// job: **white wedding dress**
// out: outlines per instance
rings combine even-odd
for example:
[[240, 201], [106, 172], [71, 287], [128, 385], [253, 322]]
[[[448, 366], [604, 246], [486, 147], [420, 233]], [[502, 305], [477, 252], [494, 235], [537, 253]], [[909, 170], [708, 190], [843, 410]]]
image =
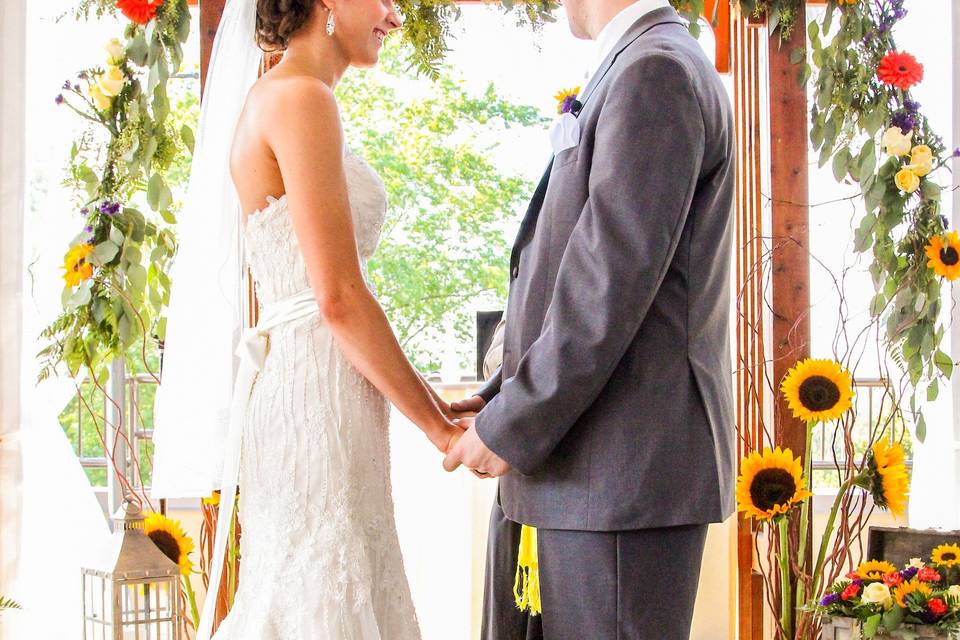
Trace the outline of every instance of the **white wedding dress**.
[[[316, 313], [271, 329], [268, 354], [251, 392], [244, 426], [240, 464], [239, 518], [241, 525], [239, 587], [233, 608], [213, 636], [214, 640], [418, 640], [420, 634], [399, 548], [391, 490], [388, 431], [389, 409], [388, 400], [347, 361], [320, 315]], [[304, 263], [284, 198], [269, 198], [267, 206], [251, 215], [243, 232], [246, 257], [252, 272], [259, 300], [265, 305], [304, 291], [309, 287]], [[378, 244], [387, 201], [382, 182], [369, 165], [347, 149], [344, 164], [360, 260], [363, 268]]]

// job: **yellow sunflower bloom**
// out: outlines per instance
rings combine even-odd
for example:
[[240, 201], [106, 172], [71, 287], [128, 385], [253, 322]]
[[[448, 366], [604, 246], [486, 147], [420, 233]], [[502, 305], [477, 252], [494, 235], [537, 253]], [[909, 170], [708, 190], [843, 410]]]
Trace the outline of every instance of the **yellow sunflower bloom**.
[[194, 550], [194, 544], [192, 540], [183, 530], [179, 522], [168, 518], [160, 513], [149, 513], [145, 519], [144, 524], [144, 531], [164, 554], [179, 566], [181, 575], [189, 575], [193, 566], [188, 555]]
[[93, 265], [86, 261], [86, 257], [92, 252], [93, 246], [89, 244], [80, 244], [70, 249], [65, 257], [63, 268], [65, 272], [63, 276], [67, 286], [74, 287], [82, 282], [91, 278], [93, 273]]
[[913, 579], [902, 583], [894, 588], [893, 595], [898, 605], [907, 608], [906, 597], [913, 593], [919, 593], [928, 598], [933, 595], [933, 591], [931, 587], [917, 579]]
[[746, 516], [766, 521], [773, 520], [786, 513], [795, 505], [812, 495], [805, 487], [802, 464], [799, 458], [794, 458], [791, 450], [778, 448], [773, 450], [765, 449], [761, 452], [753, 452], [741, 461], [741, 472], [737, 482], [736, 491], [738, 510], [744, 512]]
[[933, 549], [932, 562], [938, 565], [950, 567], [960, 565], [960, 546], [953, 544], [943, 544]]
[[220, 491], [214, 491], [210, 496], [202, 499], [202, 504], [210, 506], [218, 506], [220, 503]]
[[928, 258], [927, 266], [933, 269], [935, 273], [952, 281], [960, 277], [960, 238], [956, 231], [949, 231], [945, 238], [941, 236], [933, 236], [924, 250]]
[[562, 114], [564, 111], [564, 107], [568, 105], [568, 103], [576, 98], [579, 94], [581, 87], [578, 86], [570, 89], [565, 89], [555, 94], [554, 98], [557, 102], [557, 112]]
[[859, 485], [870, 491], [877, 506], [883, 509], [887, 509], [896, 517], [900, 517], [904, 514], [906, 509], [909, 483], [903, 448], [899, 443], [891, 443], [886, 440], [880, 440], [874, 444], [869, 455], [867, 468]]
[[886, 561], [870, 560], [864, 562], [859, 565], [856, 571], [860, 578], [866, 580], [882, 580], [885, 575], [897, 572], [896, 566]]
[[789, 407], [795, 417], [806, 422], [815, 421], [827, 421], [837, 419], [852, 406], [853, 390], [851, 374], [834, 360], [809, 358], [800, 362], [791, 369], [785, 377], [781, 385], [781, 390], [788, 402]]

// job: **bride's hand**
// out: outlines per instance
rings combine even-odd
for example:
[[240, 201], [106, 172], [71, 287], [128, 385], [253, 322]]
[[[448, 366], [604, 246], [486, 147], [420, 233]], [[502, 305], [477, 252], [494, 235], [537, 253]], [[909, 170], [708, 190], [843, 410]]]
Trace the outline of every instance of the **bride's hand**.
[[445, 455], [450, 451], [464, 433], [466, 426], [451, 422], [448, 418], [437, 436], [431, 437], [431, 440], [440, 452]]

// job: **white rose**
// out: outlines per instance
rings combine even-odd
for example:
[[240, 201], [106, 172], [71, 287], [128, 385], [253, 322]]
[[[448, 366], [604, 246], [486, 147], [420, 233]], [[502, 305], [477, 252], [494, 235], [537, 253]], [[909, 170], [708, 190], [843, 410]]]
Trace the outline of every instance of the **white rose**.
[[892, 608], [893, 600], [889, 587], [880, 582], [875, 582], [870, 584], [865, 588], [861, 597], [863, 602], [873, 603], [882, 605], [886, 609]]
[[891, 127], [884, 133], [881, 144], [886, 153], [892, 156], [900, 156], [911, 154], [912, 144], [911, 142], [913, 134], [912, 130], [905, 136], [899, 127]]
[[925, 568], [926, 564], [921, 558], [915, 557], [916, 558], [911, 558], [909, 563], [908, 563], [906, 568], [915, 567], [919, 569]]
[[960, 585], [951, 585], [947, 591], [947, 595], [951, 598], [955, 599], [960, 600]]
[[112, 97], [117, 96], [122, 90], [126, 80], [122, 72], [118, 67], [110, 66], [105, 72], [97, 77], [97, 83], [105, 96]]
[[109, 65], [118, 65], [122, 63], [125, 57], [126, 51], [123, 42], [118, 38], [112, 38], [107, 43], [104, 48], [107, 53], [107, 61]]

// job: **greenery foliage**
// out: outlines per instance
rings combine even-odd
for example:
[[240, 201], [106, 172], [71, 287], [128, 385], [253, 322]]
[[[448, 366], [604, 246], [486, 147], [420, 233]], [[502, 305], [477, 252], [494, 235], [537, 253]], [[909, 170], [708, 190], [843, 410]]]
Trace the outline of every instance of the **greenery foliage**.
[[[870, 270], [876, 290], [871, 306], [872, 315], [882, 317], [887, 345], [894, 360], [905, 369], [914, 388], [925, 388], [926, 399], [936, 399], [939, 378], [951, 376], [954, 362], [940, 347], [946, 329], [940, 319], [942, 308], [942, 278], [928, 266], [927, 246], [945, 233], [947, 223], [941, 212], [941, 186], [934, 181], [935, 172], [950, 161], [940, 137], [933, 131], [907, 89], [881, 80], [878, 70], [886, 57], [897, 50], [891, 28], [903, 14], [902, 0], [886, 0], [838, 5], [836, 0], [830, 1], [821, 21], [814, 21], [807, 28], [815, 71], [810, 136], [822, 167], [830, 163], [837, 181], [858, 185], [866, 207], [855, 234], [855, 249], [873, 254]], [[918, 171], [916, 184], [907, 184], [900, 179], [915, 166], [902, 157], [925, 147], [931, 154], [929, 170]], [[891, 153], [889, 141], [898, 137], [896, 129], [911, 139], [904, 143], [906, 153]], [[921, 412], [917, 414], [917, 436], [922, 442], [926, 426]], [[916, 410], [915, 393], [910, 406]]]
[[[182, 46], [189, 34], [191, 19], [186, 0], [167, 0], [157, 7], [155, 18], [144, 24], [129, 21], [122, 38], [106, 43], [106, 64], [80, 71], [75, 81], [67, 81], [56, 100], [86, 120], [90, 125], [73, 144], [66, 183], [75, 191], [74, 205], [83, 218], [65, 259], [64, 311], [41, 335], [48, 343], [38, 355], [42, 359], [41, 380], [51, 374], [59, 363], [64, 362], [72, 376], [86, 369], [100, 383], [106, 376], [108, 363], [140, 343], [144, 360], [147, 340], [154, 335], [162, 340], [164, 329], [161, 313], [169, 299], [170, 282], [166, 271], [176, 249], [174, 231], [176, 207], [167, 175], [193, 147], [193, 130], [187, 125], [174, 130], [167, 87], [169, 78], [181, 68]], [[111, 2], [91, 1], [80, 4], [78, 17], [115, 11]]]
[[[407, 354], [425, 371], [440, 367], [438, 345], [442, 345], [445, 329], [454, 329], [461, 344], [471, 344], [475, 318], [465, 307], [479, 302], [501, 309], [506, 299], [508, 248], [503, 229], [519, 216], [532, 188], [529, 182], [502, 170], [491, 159], [497, 130], [544, 126], [548, 120], [535, 107], [510, 104], [491, 84], [481, 95], [470, 95], [450, 68], [441, 68], [435, 82], [419, 80], [403, 64], [410, 54], [407, 46], [391, 46], [384, 49], [378, 69], [347, 75], [337, 89], [348, 144], [369, 161], [384, 181], [388, 196], [389, 212], [378, 250], [369, 265], [372, 282]], [[415, 87], [412, 99], [398, 94], [400, 84], [407, 91]]]

